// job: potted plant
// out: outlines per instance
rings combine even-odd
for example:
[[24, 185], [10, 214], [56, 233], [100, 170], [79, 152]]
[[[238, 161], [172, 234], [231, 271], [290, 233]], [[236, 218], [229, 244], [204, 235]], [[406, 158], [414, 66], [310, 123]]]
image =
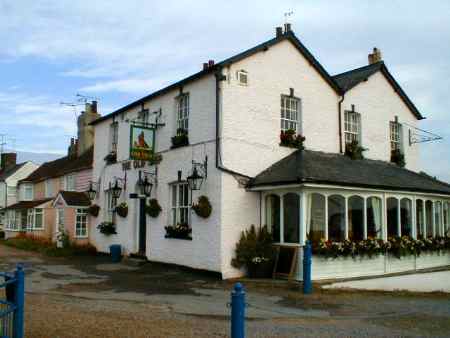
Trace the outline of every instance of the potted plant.
[[191, 235], [192, 231], [188, 224], [184, 223], [180, 224], [178, 224], [174, 226], [167, 226], [165, 227], [166, 233], [166, 238], [187, 239], [192, 239]]
[[88, 213], [93, 216], [96, 217], [99, 215], [100, 207], [98, 205], [95, 204], [91, 205], [88, 209]]
[[181, 128], [177, 129], [177, 135], [171, 138], [172, 144], [172, 148], [176, 148], [188, 145], [189, 143], [188, 135], [188, 131], [186, 129]]
[[117, 234], [116, 227], [114, 223], [110, 222], [101, 222], [97, 227], [101, 233], [108, 236], [110, 235]]
[[123, 202], [116, 206], [115, 210], [120, 217], [127, 217], [128, 213], [128, 206], [126, 202]]
[[245, 267], [250, 278], [269, 278], [272, 276], [275, 253], [275, 250], [272, 244], [273, 242], [272, 234], [268, 230], [267, 226], [260, 227], [257, 229], [253, 224], [250, 228], [242, 232], [240, 239], [236, 246], [235, 253], [235, 257], [232, 261], [232, 266], [239, 268]]
[[212, 209], [212, 207], [207, 196], [200, 196], [197, 204], [192, 204], [192, 208], [197, 215], [203, 218], [207, 218], [211, 215]]
[[353, 160], [359, 160], [364, 159], [363, 152], [367, 150], [367, 149], [360, 146], [358, 141], [354, 139], [351, 143], [347, 143], [345, 149], [345, 154], [351, 158]]
[[395, 149], [391, 151], [391, 162], [396, 164], [401, 167], [404, 167], [406, 163], [405, 162], [405, 158], [404, 154], [399, 150], [401, 149]]
[[159, 204], [157, 199], [150, 199], [148, 204], [146, 206], [146, 212], [150, 217], [154, 218], [158, 217], [160, 213], [162, 210], [161, 206]]
[[104, 159], [107, 164], [112, 164], [117, 162], [117, 153], [115, 151], [111, 151], [108, 155], [106, 155]]
[[299, 148], [297, 149], [303, 150], [304, 149], [304, 145], [305, 137], [299, 134], [296, 134], [295, 130], [291, 129], [285, 131], [281, 131], [280, 136], [280, 145], [282, 146], [294, 148]]

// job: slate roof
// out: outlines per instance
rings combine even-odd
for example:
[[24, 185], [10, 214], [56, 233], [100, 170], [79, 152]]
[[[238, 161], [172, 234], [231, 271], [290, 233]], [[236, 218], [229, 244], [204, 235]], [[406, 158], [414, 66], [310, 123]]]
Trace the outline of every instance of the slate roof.
[[91, 202], [84, 192], [64, 191], [60, 191], [59, 194], [64, 200], [68, 206], [75, 206], [86, 207], [91, 205]]
[[26, 178], [19, 182], [37, 182], [45, 180], [45, 179], [58, 177], [74, 172], [86, 169], [92, 168], [93, 162], [93, 148], [91, 148], [80, 156], [75, 158], [73, 158], [66, 156], [50, 162], [47, 162], [43, 164]]
[[360, 83], [367, 80], [369, 77], [379, 71], [386, 77], [388, 81], [400, 97], [415, 116], [420, 120], [424, 118], [413, 103], [406, 94], [394, 78], [390, 73], [387, 68], [383, 61], [379, 62], [355, 69], [339, 74], [333, 76], [333, 79], [341, 89], [343, 93], [344, 93], [350, 90]]
[[22, 201], [14, 204], [4, 209], [5, 210], [11, 210], [24, 209], [28, 209], [33, 208], [50, 201], [53, 199], [51, 198], [46, 198], [48, 199], [44, 199], [29, 201]]
[[12, 175], [22, 168], [27, 162], [22, 162], [24, 163], [17, 164], [12, 168], [8, 170], [0, 170], [0, 182], [5, 180]]
[[280, 36], [273, 38], [245, 51], [235, 55], [220, 62], [211, 67], [196, 73], [166, 87], [152, 93], [125, 106], [109, 114], [103, 116], [90, 123], [93, 125], [113, 117], [141, 104], [153, 98], [163, 94], [204, 76], [215, 72], [222, 68], [259, 52], [265, 51], [270, 47], [282, 41], [287, 40], [291, 42], [316, 70], [322, 77], [338, 94], [342, 91], [330, 75], [325, 69], [301, 42], [292, 31], [290, 31]]
[[377, 189], [443, 194], [450, 195], [450, 185], [425, 175], [416, 173], [387, 162], [374, 160], [353, 160], [343, 154], [333, 154], [307, 150], [295, 152], [282, 159], [250, 180], [248, 184], [249, 188], [292, 184], [313, 183]]

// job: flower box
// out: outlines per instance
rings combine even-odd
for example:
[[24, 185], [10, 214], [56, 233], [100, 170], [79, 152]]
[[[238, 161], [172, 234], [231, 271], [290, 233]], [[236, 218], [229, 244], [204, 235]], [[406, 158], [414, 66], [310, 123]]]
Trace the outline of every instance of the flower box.
[[192, 240], [191, 233], [192, 233], [192, 229], [186, 224], [179, 224], [175, 226], [167, 226], [165, 227], [166, 233], [165, 238], [170, 238], [181, 239]]
[[189, 145], [189, 141], [188, 134], [187, 130], [182, 129], [178, 129], [177, 131], [177, 135], [171, 138], [172, 144], [172, 149]]

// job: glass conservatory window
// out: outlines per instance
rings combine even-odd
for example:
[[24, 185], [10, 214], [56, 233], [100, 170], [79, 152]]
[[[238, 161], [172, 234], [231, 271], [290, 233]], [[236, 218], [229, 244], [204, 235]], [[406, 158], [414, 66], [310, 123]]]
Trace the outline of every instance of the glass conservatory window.
[[283, 231], [284, 229], [283, 238], [285, 243], [299, 243], [299, 236], [300, 206], [300, 199], [298, 194], [292, 193], [288, 193], [283, 196], [283, 214], [284, 218]]
[[310, 221], [309, 228], [309, 232], [308, 232], [310, 240], [315, 242], [325, 238], [325, 196], [320, 194], [314, 193], [310, 195], [310, 213], [309, 217]]
[[280, 197], [276, 195], [270, 195], [266, 197], [266, 223], [268, 227], [272, 233], [274, 242], [280, 242]]
[[348, 199], [348, 238], [351, 240], [364, 240], [364, 199], [359, 196], [353, 196]]
[[440, 201], [436, 201], [435, 204], [435, 232], [436, 236], [442, 236], [442, 204]]
[[391, 197], [387, 199], [387, 233], [388, 237], [393, 237], [398, 236], [398, 230], [399, 226], [398, 221], [398, 211], [399, 213], [398, 204], [398, 200], [395, 198]]
[[424, 220], [424, 212], [423, 201], [421, 200], [416, 200], [416, 230], [417, 238], [422, 237], [424, 237], [425, 233]]
[[432, 201], [427, 200], [425, 204], [426, 222], [426, 236], [428, 237], [432, 237], [433, 235], [433, 205]]
[[345, 198], [339, 195], [332, 195], [328, 197], [328, 239], [334, 241], [343, 241], [345, 238]]
[[444, 213], [443, 212], [444, 228], [444, 236], [449, 236], [450, 224], [449, 225], [450, 219], [450, 204], [447, 202], [445, 202], [443, 207]]
[[375, 197], [371, 197], [367, 199], [367, 236], [373, 238], [381, 238], [382, 234], [382, 202], [381, 198]]
[[401, 235], [404, 236], [411, 236], [412, 234], [412, 203], [410, 199], [404, 198], [401, 201]]

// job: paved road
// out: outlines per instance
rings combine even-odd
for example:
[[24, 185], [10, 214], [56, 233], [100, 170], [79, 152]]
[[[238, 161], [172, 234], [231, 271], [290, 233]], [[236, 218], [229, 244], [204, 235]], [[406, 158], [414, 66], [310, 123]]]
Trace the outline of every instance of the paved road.
[[441, 292], [450, 293], [450, 271], [442, 271], [438, 272], [421, 273], [408, 275], [387, 277], [353, 281], [339, 282], [325, 286], [325, 288], [332, 288], [336, 289], [343, 288], [363, 290], [371, 290], [394, 291], [399, 290], [403, 291], [422, 292]]
[[[26, 323], [27, 337], [192, 337], [228, 337], [229, 327], [229, 310], [226, 305], [229, 301], [229, 293], [233, 284], [219, 280], [217, 276], [159, 264], [150, 263], [138, 268], [125, 264], [111, 264], [108, 257], [70, 258], [58, 259], [46, 257], [5, 247], [0, 244], [0, 271], [13, 268], [16, 263], [24, 262], [26, 271]], [[297, 285], [274, 282], [266, 284], [246, 283], [249, 305], [247, 327], [247, 337], [386, 337], [398, 336], [421, 337], [425, 336], [448, 337], [450, 330], [450, 295], [401, 294], [315, 290], [313, 295], [305, 297], [300, 293]]]

